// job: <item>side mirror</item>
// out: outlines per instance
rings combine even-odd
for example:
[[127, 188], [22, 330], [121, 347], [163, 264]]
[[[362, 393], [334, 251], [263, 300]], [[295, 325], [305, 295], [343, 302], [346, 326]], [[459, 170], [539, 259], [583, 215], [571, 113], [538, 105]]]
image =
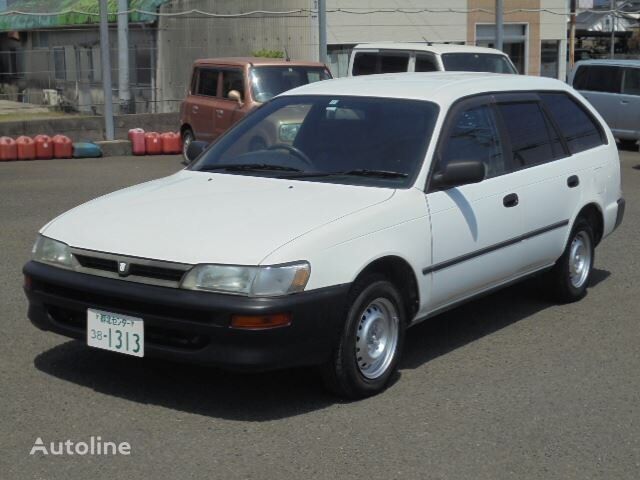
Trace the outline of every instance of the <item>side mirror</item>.
[[243, 105], [242, 96], [238, 90], [230, 90], [228, 94], [228, 98], [232, 100], [235, 100], [239, 105], [241, 108]]
[[444, 170], [433, 175], [431, 182], [431, 189], [437, 189], [441, 190], [465, 185], [473, 183], [478, 183], [485, 179], [486, 175], [485, 165], [482, 161], [476, 160], [456, 160], [448, 163]]
[[198, 158], [203, 151], [208, 147], [208, 143], [200, 141], [194, 140], [188, 145], [186, 155], [189, 162], [193, 162], [197, 158]]

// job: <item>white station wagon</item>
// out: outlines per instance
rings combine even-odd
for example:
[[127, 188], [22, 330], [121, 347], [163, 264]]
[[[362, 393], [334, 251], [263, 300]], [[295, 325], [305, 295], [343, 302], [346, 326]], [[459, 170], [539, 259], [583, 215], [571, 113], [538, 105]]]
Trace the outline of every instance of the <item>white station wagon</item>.
[[[559, 301], [572, 302], [584, 296], [593, 266], [594, 248], [621, 223], [625, 204], [621, 194], [619, 161], [614, 138], [596, 111], [576, 91], [556, 80], [508, 75], [444, 72], [369, 76], [320, 82], [283, 93], [245, 118], [179, 173], [98, 198], [63, 214], [42, 228], [24, 272], [30, 319], [39, 328], [86, 340], [89, 346], [137, 356], [156, 356], [240, 369], [263, 369], [320, 365], [328, 386], [351, 399], [374, 394], [384, 389], [398, 365], [407, 328], [471, 298], [544, 271]], [[261, 149], [250, 148], [253, 132], [287, 115], [301, 119], [284, 144], [276, 138]]]

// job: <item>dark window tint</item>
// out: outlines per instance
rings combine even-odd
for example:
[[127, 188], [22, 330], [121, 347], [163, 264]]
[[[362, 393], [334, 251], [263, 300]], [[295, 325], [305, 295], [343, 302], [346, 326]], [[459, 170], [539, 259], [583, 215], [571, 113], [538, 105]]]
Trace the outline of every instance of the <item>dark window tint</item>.
[[433, 55], [423, 54], [417, 54], [415, 61], [415, 72], [430, 72], [439, 70], [435, 59]]
[[517, 74], [517, 72], [504, 55], [496, 54], [460, 53], [448, 53], [441, 56], [445, 71], [462, 71], [485, 72]]
[[253, 95], [255, 101], [264, 102], [285, 91], [310, 83], [331, 78], [330, 72], [323, 68], [288, 66], [273, 66], [271, 67], [261, 67], [253, 68], [251, 72], [251, 79]]
[[446, 138], [439, 160], [438, 170], [442, 170], [449, 162], [459, 160], [481, 160], [486, 166], [487, 177], [494, 177], [505, 173], [508, 169], [503, 153], [503, 149], [494, 112], [489, 106], [483, 105], [459, 112], [454, 119]]
[[600, 129], [595, 122], [576, 101], [572, 99], [569, 95], [562, 93], [553, 93], [549, 94], [541, 94], [540, 97], [553, 117], [567, 143], [571, 153], [577, 153], [597, 146], [603, 144], [603, 137]]
[[624, 76], [622, 93], [630, 95], [640, 95], [640, 68], [624, 68]]
[[202, 69], [199, 71], [198, 88], [197, 92], [199, 95], [210, 96], [216, 96], [217, 92], [218, 78], [219, 72], [215, 70], [206, 69]]
[[242, 98], [244, 98], [244, 76], [242, 70], [229, 70], [223, 72], [223, 85], [222, 98], [228, 98], [230, 91], [235, 90], [239, 92]]
[[499, 104], [498, 107], [502, 115], [512, 148], [514, 164], [526, 167], [548, 162], [558, 157], [561, 151], [558, 138], [554, 138], [550, 135], [552, 131], [538, 102], [524, 102], [522, 103], [515, 103]]
[[403, 53], [384, 53], [380, 55], [380, 73], [392, 73], [407, 72], [408, 68], [409, 57], [409, 53], [405, 52]]
[[574, 88], [581, 90], [612, 93], [620, 93], [622, 77], [622, 68], [602, 65], [588, 65], [579, 67], [574, 79]]
[[353, 66], [353, 70], [352, 74], [355, 76], [362, 75], [368, 75], [377, 73], [377, 60], [378, 54], [371, 52], [359, 52], [355, 54]]

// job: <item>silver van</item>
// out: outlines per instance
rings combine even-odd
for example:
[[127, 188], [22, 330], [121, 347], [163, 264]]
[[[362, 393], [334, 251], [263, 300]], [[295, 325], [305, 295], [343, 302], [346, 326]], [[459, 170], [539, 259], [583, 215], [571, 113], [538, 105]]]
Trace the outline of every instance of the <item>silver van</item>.
[[591, 60], [581, 61], [577, 63], [568, 82], [585, 97], [594, 106], [610, 127], [614, 136], [621, 142], [622, 146], [633, 147], [640, 138], [640, 60]]

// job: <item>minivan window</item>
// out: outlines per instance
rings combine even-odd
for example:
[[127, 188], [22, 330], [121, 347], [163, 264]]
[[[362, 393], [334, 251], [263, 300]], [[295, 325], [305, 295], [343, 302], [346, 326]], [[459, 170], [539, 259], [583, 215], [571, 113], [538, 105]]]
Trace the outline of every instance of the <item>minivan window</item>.
[[222, 94], [223, 98], [227, 99], [230, 91], [235, 90], [239, 92], [242, 98], [244, 98], [244, 76], [242, 70], [225, 70], [223, 73], [223, 90]]
[[603, 136], [600, 129], [590, 115], [567, 94], [563, 93], [541, 93], [540, 98], [554, 119], [566, 141], [570, 152], [574, 154], [603, 144]]
[[358, 52], [355, 54], [352, 74], [355, 76], [382, 73], [399, 73], [408, 71], [408, 65], [410, 56], [409, 52], [397, 52], [390, 51], [386, 52]]
[[217, 96], [218, 79], [219, 73], [217, 70], [209, 69], [199, 69], [199, 78], [197, 84], [197, 94], [207, 96]]
[[[408, 188], [413, 182], [424, 160], [438, 113], [438, 107], [432, 102], [400, 99], [321, 95], [305, 96], [292, 96], [286, 95], [274, 99], [247, 117], [221, 138], [190, 168], [197, 171], [214, 171], [219, 173], [264, 176], [312, 181], [396, 188]], [[267, 133], [258, 149], [252, 141], [260, 131]]]
[[537, 102], [521, 102], [517, 103], [510, 103], [498, 104], [498, 108], [502, 116], [511, 145], [514, 163], [523, 167], [528, 167], [548, 162], [561, 155], [562, 149], [558, 136], [548, 123], [542, 110]]
[[314, 82], [331, 78], [330, 74], [326, 69], [318, 67], [288, 66], [267, 66], [253, 68], [251, 72], [251, 78], [252, 94], [254, 99], [259, 102], [264, 102], [285, 91]]
[[441, 171], [449, 162], [459, 160], [479, 160], [485, 163], [487, 178], [498, 176], [507, 172], [508, 167], [503, 154], [503, 147], [493, 109], [486, 105], [482, 105], [458, 113], [454, 119], [445, 141], [440, 155], [437, 170]]
[[573, 87], [579, 90], [612, 93], [620, 93], [622, 77], [622, 68], [614, 66], [602, 65], [585, 65], [579, 67], [574, 77]]
[[624, 76], [622, 92], [623, 94], [632, 95], [640, 95], [640, 68], [624, 68]]
[[434, 56], [430, 54], [421, 54], [417, 53], [415, 59], [415, 72], [427, 72], [438, 71], [439, 69]]
[[446, 53], [441, 56], [445, 71], [462, 71], [485, 72], [513, 74], [518, 73], [504, 55], [496, 54], [474, 53]]

